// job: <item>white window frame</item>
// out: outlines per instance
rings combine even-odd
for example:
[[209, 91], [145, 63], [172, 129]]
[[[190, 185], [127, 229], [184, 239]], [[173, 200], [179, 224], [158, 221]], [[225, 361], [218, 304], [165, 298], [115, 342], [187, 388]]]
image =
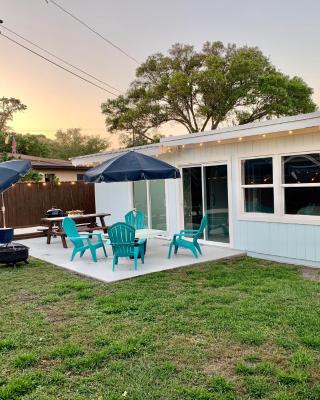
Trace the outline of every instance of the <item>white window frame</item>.
[[291, 156], [305, 155], [309, 154], [320, 153], [320, 152], [315, 150], [314, 151], [310, 151], [298, 152], [286, 154], [282, 154], [280, 157], [281, 167], [281, 178], [280, 176], [281, 182], [282, 195], [283, 211], [283, 215], [287, 218], [301, 220], [308, 222], [318, 222], [320, 225], [320, 216], [308, 215], [286, 214], [285, 211], [285, 188], [289, 188], [291, 187], [295, 188], [310, 187], [320, 187], [320, 183], [296, 183], [292, 184], [292, 183], [288, 184], [284, 183], [284, 178], [283, 159], [284, 157]]
[[[285, 187], [309, 187], [320, 186], [320, 183], [296, 184], [285, 184], [282, 182], [283, 178], [282, 158], [286, 156], [303, 155], [305, 154], [320, 153], [320, 150], [316, 149], [309, 149], [311, 150], [298, 151], [276, 154], [267, 154], [263, 155], [239, 158], [238, 169], [240, 172], [238, 178], [239, 197], [238, 218], [240, 220], [263, 222], [275, 222], [292, 224], [313, 225], [320, 225], [320, 216], [304, 215], [299, 215], [285, 214], [285, 200], [284, 191]], [[252, 213], [244, 211], [244, 191], [242, 187], [242, 161], [247, 159], [270, 158], [271, 156], [273, 160], [273, 178], [274, 200], [274, 214], [264, 213]]]
[[[275, 177], [276, 173], [275, 168], [275, 161], [273, 155], [266, 155], [264, 156], [260, 156], [244, 157], [240, 159], [239, 165], [240, 177], [239, 175], [240, 183], [240, 213], [242, 217], [250, 216], [250, 218], [267, 218], [275, 215], [277, 210], [275, 198]], [[271, 158], [272, 162], [272, 184], [243, 184], [244, 171], [243, 168], [244, 162], [248, 160], [263, 159], [267, 158]], [[245, 211], [245, 189], [249, 189], [262, 188], [266, 188], [273, 189], [274, 207], [274, 213], [250, 212]]]

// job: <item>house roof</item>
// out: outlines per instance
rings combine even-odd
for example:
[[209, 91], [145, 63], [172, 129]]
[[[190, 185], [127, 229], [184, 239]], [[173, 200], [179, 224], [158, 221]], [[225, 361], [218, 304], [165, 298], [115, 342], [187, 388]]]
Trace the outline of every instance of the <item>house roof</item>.
[[83, 165], [88, 165], [93, 166], [90, 164], [97, 163], [101, 163], [128, 151], [131, 150], [151, 156], [159, 154], [161, 145], [160, 143], [151, 144], [147, 145], [128, 148], [120, 149], [115, 150], [107, 152], [103, 152], [92, 154], [76, 157], [71, 158], [72, 164], [76, 166]]
[[84, 171], [88, 169], [87, 167], [83, 166], [74, 166], [71, 161], [67, 160], [56, 159], [40, 157], [21, 154], [10, 154], [10, 157], [16, 159], [27, 160], [31, 161], [32, 168], [36, 170], [46, 169], [61, 170], [79, 170]]
[[161, 144], [165, 146], [173, 146], [190, 144], [220, 140], [230, 140], [234, 139], [254, 137], [258, 135], [282, 132], [320, 126], [320, 112], [312, 112], [314, 113], [302, 114], [294, 116], [280, 118], [241, 125], [192, 134], [164, 137], [166, 138], [161, 139]]
[[[160, 141], [160, 143], [136, 147], [130, 149], [149, 155], [161, 154], [161, 147], [169, 147], [219, 141], [233, 142], [241, 138], [256, 140], [257, 136], [272, 134], [287, 134], [288, 132], [295, 131], [295, 134], [302, 134], [301, 129], [317, 127], [320, 127], [320, 111], [306, 114], [300, 114], [295, 116], [285, 117], [230, 127], [223, 128], [210, 131], [164, 137]], [[71, 158], [72, 165], [80, 165], [101, 162], [105, 161], [123, 152], [128, 151], [128, 149], [122, 149], [110, 152], [105, 152]]]

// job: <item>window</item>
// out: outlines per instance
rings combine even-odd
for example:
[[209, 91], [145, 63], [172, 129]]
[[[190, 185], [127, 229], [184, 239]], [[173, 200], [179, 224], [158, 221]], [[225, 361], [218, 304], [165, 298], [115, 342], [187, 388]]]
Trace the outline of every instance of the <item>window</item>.
[[83, 181], [84, 179], [84, 174], [77, 174], [77, 181]]
[[305, 154], [286, 156], [282, 157], [282, 185], [284, 192], [284, 210], [285, 214], [296, 215], [303, 215], [320, 216], [320, 153], [314, 153], [310, 154]]
[[46, 173], [45, 176], [45, 182], [54, 182], [56, 178], [56, 175], [53, 173]]
[[242, 186], [244, 202], [244, 211], [248, 213], [274, 213], [274, 198], [273, 175], [273, 161], [271, 156], [267, 158], [261, 158], [242, 160]]

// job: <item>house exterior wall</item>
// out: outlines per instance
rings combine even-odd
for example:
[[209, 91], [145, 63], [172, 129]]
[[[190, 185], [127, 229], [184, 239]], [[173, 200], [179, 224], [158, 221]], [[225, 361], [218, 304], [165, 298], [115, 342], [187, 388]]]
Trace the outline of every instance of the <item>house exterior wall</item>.
[[[175, 149], [158, 156], [163, 160], [180, 168], [184, 166], [195, 166], [203, 164], [208, 165], [225, 161], [229, 167], [229, 178], [231, 193], [229, 208], [231, 212], [230, 225], [230, 246], [239, 249], [246, 250], [249, 254], [282, 261], [315, 266], [320, 266], [320, 217], [294, 216], [290, 218], [286, 216], [258, 215], [253, 216], [242, 212], [242, 200], [240, 184], [241, 167], [240, 167], [241, 159], [246, 158], [269, 156], [275, 157], [275, 161], [279, 162], [281, 155], [308, 152], [320, 152], [320, 131], [316, 128], [307, 134], [290, 135], [274, 138], [263, 138], [259, 140], [243, 141], [227, 144], [207, 143], [201, 146], [197, 145], [190, 147]], [[169, 223], [176, 230], [183, 228], [183, 216], [182, 183], [180, 179], [173, 195], [171, 186], [167, 185], [171, 192], [166, 194], [171, 205], [167, 210]], [[274, 176], [275, 185], [279, 185], [278, 191], [280, 191], [280, 185], [279, 178]], [[176, 197], [176, 206], [170, 202]], [[275, 202], [279, 200], [275, 196]]]
[[81, 171], [63, 170], [47, 169], [49, 170], [41, 169], [42, 170], [38, 169], [35, 170], [43, 175], [42, 181], [46, 180], [45, 179], [45, 174], [54, 174], [60, 179], [58, 180], [62, 182], [69, 181], [76, 181], [77, 179], [77, 174], [81, 174], [85, 172]]
[[[247, 251], [249, 255], [278, 261], [320, 267], [320, 217], [275, 215], [263, 215], [244, 213], [242, 205], [243, 201], [241, 189], [241, 160], [246, 158], [265, 157], [273, 157], [279, 171], [282, 155], [292, 154], [320, 152], [320, 132], [317, 127], [302, 134], [295, 134], [279, 137], [255, 139], [248, 139], [228, 144], [208, 143], [176, 148], [172, 148], [170, 152], [164, 148], [158, 158], [178, 167], [206, 165], [218, 163], [227, 163], [228, 167], [230, 234], [230, 247]], [[113, 215], [108, 219], [108, 224], [123, 220], [125, 213], [133, 207], [132, 192], [132, 183], [95, 184], [97, 212], [109, 212]], [[166, 196], [167, 230], [170, 236], [184, 227], [183, 212], [182, 180], [166, 180]], [[275, 207], [279, 210], [281, 206], [279, 194], [282, 190], [279, 176], [274, 175]]]
[[124, 221], [124, 216], [128, 211], [132, 209], [132, 205], [131, 184], [127, 182], [122, 182], [118, 183], [99, 183], [95, 184], [95, 188], [96, 210], [97, 213], [102, 212], [110, 213], [112, 215], [107, 218], [107, 225], [110, 225], [114, 223]]

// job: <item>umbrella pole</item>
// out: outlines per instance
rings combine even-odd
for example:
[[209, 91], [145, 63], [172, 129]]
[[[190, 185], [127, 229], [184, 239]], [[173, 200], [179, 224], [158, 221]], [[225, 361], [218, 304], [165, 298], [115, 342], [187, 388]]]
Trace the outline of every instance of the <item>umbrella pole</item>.
[[2, 205], [3, 221], [3, 228], [6, 228], [5, 212], [4, 197], [3, 192], [1, 193], [2, 201]]

